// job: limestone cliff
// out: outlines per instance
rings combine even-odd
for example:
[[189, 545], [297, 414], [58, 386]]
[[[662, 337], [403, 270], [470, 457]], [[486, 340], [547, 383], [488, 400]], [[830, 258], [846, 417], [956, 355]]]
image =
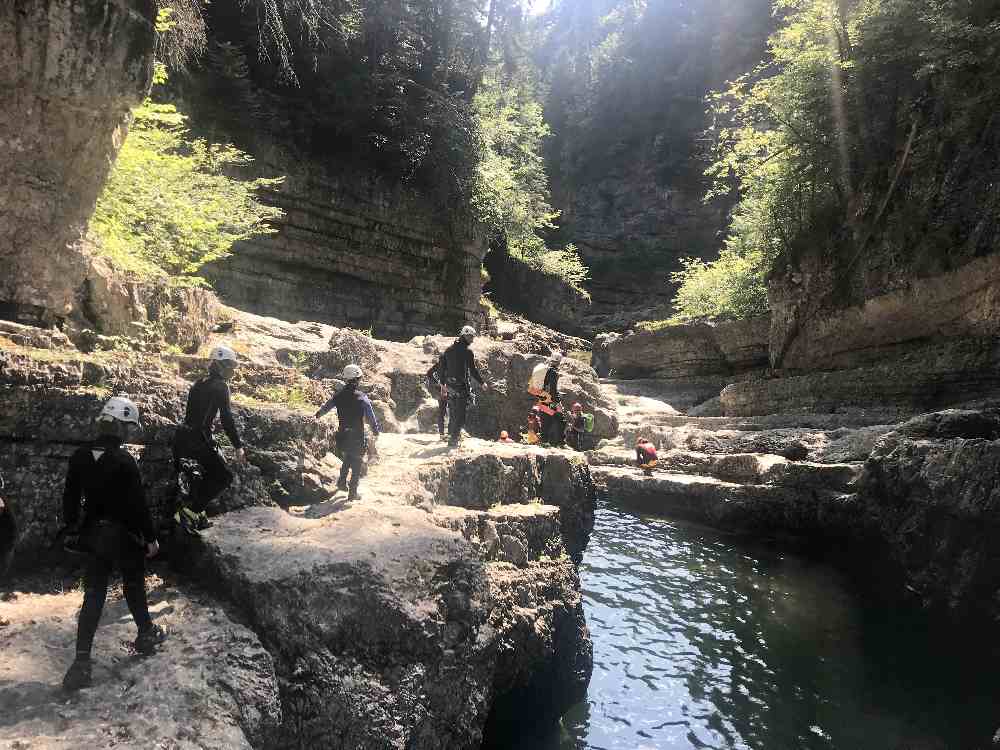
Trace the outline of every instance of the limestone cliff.
[[129, 110], [146, 94], [152, 69], [154, 3], [150, 0], [31, 0], [24, 2], [4, 2], [0, 8], [0, 91], [5, 105], [0, 110], [0, 318], [50, 322], [66, 318], [79, 309], [89, 263], [78, 246], [109, 168], [127, 132]]

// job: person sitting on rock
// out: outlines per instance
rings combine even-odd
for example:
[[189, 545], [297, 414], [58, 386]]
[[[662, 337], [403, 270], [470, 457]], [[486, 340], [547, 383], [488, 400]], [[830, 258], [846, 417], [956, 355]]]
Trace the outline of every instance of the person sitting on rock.
[[654, 446], [649, 441], [644, 438], [638, 438], [636, 445], [636, 462], [638, 467], [641, 468], [646, 476], [652, 476], [652, 471], [657, 464], [657, 452]]
[[448, 405], [447, 389], [443, 381], [444, 375], [446, 368], [443, 355], [436, 360], [434, 364], [427, 372], [428, 386], [437, 399], [438, 403], [437, 422], [439, 438], [442, 442], [446, 439], [445, 428], [445, 418], [447, 413]]
[[464, 326], [459, 337], [442, 355], [444, 366], [444, 382], [447, 392], [449, 419], [449, 445], [453, 447], [458, 445], [465, 425], [471, 392], [470, 374], [485, 391], [490, 387], [484, 380], [477, 367], [473, 353], [470, 347], [476, 336], [476, 330], [470, 326]]
[[[153, 623], [148, 608], [145, 586], [145, 559], [157, 555], [159, 547], [136, 460], [123, 447], [132, 427], [139, 424], [139, 409], [128, 398], [114, 397], [106, 403], [97, 419], [99, 435], [92, 444], [79, 448], [70, 459], [63, 497], [63, 518], [68, 530], [67, 546], [85, 551], [88, 555], [84, 580], [85, 592], [78, 622], [75, 660], [64, 677], [63, 686], [66, 690], [77, 690], [92, 684], [91, 651], [105, 602], [110, 575], [116, 566], [122, 573], [124, 596], [139, 633], [133, 647], [140, 653], [149, 655], [166, 636], [165, 630]], [[84, 501], [81, 520], [81, 500]]]
[[585, 450], [585, 440], [587, 433], [587, 415], [584, 414], [582, 405], [578, 402], [573, 404], [566, 429], [565, 438], [566, 444], [575, 451], [581, 451]]
[[5, 485], [2, 475], [0, 475], [0, 581], [4, 578], [13, 558], [14, 547], [17, 539], [17, 528], [13, 512], [6, 502], [3, 493]]
[[[364, 472], [364, 460], [368, 447], [364, 424], [367, 419], [373, 433], [373, 440], [377, 440], [380, 433], [380, 427], [371, 402], [367, 395], [359, 389], [363, 374], [361, 368], [353, 363], [344, 368], [342, 375], [345, 385], [316, 413], [315, 418], [319, 419], [333, 409], [337, 410], [339, 423], [336, 435], [337, 453], [343, 459], [337, 488], [340, 492], [349, 490], [348, 501], [355, 501], [359, 499], [358, 488], [360, 480]], [[351, 480], [348, 485], [348, 474]]]
[[210, 351], [209, 375], [195, 383], [189, 391], [184, 421], [175, 434], [173, 449], [175, 468], [179, 473], [181, 459], [192, 459], [200, 465], [203, 473], [202, 480], [197, 486], [193, 496], [188, 499], [188, 506], [179, 508], [174, 520], [187, 531], [197, 532], [211, 525], [205, 512], [208, 505], [232, 483], [234, 476], [220, 452], [213, 436], [214, 423], [218, 414], [225, 432], [236, 451], [236, 457], [239, 462], [245, 461], [245, 454], [231, 409], [231, 399], [228, 381], [232, 379], [237, 367], [237, 356], [233, 350], [225, 346], [216, 346]]
[[508, 431], [504, 430], [500, 432], [499, 438], [499, 442], [505, 444], [510, 444], [515, 442], [510, 438]]

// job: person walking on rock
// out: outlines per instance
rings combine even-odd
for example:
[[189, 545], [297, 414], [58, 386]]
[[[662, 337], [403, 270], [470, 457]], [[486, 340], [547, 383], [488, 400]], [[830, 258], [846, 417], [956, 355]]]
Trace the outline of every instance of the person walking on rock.
[[438, 401], [437, 422], [439, 438], [443, 441], [446, 439], [445, 430], [445, 419], [448, 407], [447, 389], [443, 381], [444, 375], [446, 368], [443, 355], [436, 360], [434, 364], [427, 372], [428, 384], [429, 388], [436, 396]]
[[181, 459], [193, 459], [202, 467], [203, 477], [194, 494], [188, 501], [188, 506], [179, 508], [175, 520], [188, 531], [197, 531], [211, 526], [205, 511], [208, 505], [232, 483], [234, 476], [219, 451], [212, 433], [216, 418], [220, 417], [223, 428], [236, 451], [237, 461], [245, 461], [245, 452], [232, 414], [229, 382], [235, 373], [237, 365], [237, 356], [233, 350], [225, 346], [216, 346], [211, 350], [208, 376], [194, 384], [189, 392], [184, 423], [178, 428], [173, 445], [175, 468], [179, 473]]
[[88, 556], [84, 578], [85, 592], [78, 622], [75, 659], [64, 678], [63, 687], [71, 692], [92, 684], [91, 661], [92, 647], [105, 602], [110, 575], [115, 568], [121, 569], [125, 600], [138, 629], [135, 650], [148, 655], [167, 637], [165, 631], [153, 623], [149, 613], [145, 585], [145, 558], [156, 556], [159, 547], [136, 461], [123, 447], [132, 427], [139, 424], [139, 409], [128, 398], [114, 397], [106, 403], [97, 419], [99, 434], [92, 444], [79, 448], [70, 459], [63, 497], [63, 519], [68, 529], [67, 546], [83, 550]]
[[[341, 491], [349, 490], [348, 501], [359, 500], [358, 487], [364, 468], [364, 458], [367, 452], [367, 443], [364, 422], [368, 421], [373, 433], [373, 440], [377, 440], [380, 433], [380, 427], [370, 400], [367, 395], [360, 390], [360, 382], [363, 374], [361, 368], [353, 363], [345, 367], [342, 374], [345, 385], [316, 413], [315, 418], [319, 419], [333, 409], [337, 409], [339, 423], [336, 435], [337, 451], [343, 461], [337, 488]], [[350, 485], [347, 477], [350, 472]]]
[[484, 380], [477, 367], [473, 353], [470, 348], [477, 332], [470, 326], [464, 326], [457, 340], [442, 354], [444, 369], [444, 383], [447, 395], [449, 416], [449, 446], [456, 447], [461, 439], [461, 433], [466, 421], [469, 402], [472, 394], [471, 389], [470, 376], [476, 380], [485, 391], [490, 388]]

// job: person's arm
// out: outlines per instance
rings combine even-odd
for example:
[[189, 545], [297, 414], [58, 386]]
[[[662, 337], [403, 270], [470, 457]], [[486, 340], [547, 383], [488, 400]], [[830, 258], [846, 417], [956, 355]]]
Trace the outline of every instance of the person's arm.
[[320, 419], [336, 407], [336, 396], [329, 399], [316, 413], [314, 416], [315, 419]]
[[467, 352], [467, 359], [468, 369], [473, 378], [482, 386], [486, 385], [484, 380], [477, 366], [473, 353], [470, 348]]
[[381, 429], [373, 408], [371, 401], [366, 397], [363, 400], [364, 416], [370, 425], [375, 437], [379, 436]]
[[440, 372], [441, 362], [439, 358], [427, 372], [427, 376], [428, 380], [435, 384], [440, 385], [441, 381], [439, 373]]
[[63, 495], [63, 522], [68, 527], [78, 526], [80, 519], [80, 504], [82, 497], [82, 486], [81, 469], [75, 453], [70, 460]]
[[220, 382], [220, 417], [222, 425], [234, 448], [238, 450], [242, 449], [242, 445], [232, 413], [229, 386]]

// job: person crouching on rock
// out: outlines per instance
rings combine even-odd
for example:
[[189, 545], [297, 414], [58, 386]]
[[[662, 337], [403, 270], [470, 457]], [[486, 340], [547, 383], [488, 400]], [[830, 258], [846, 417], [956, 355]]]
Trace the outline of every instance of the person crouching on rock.
[[437, 422], [439, 438], [442, 441], [446, 440], [445, 427], [445, 419], [448, 408], [448, 404], [447, 389], [443, 381], [446, 366], [443, 355], [436, 360], [434, 365], [427, 371], [428, 386], [432, 393], [435, 394], [438, 401]]
[[232, 483], [234, 476], [219, 451], [213, 436], [214, 422], [219, 415], [224, 430], [236, 451], [236, 457], [239, 462], [245, 461], [245, 454], [231, 409], [229, 381], [236, 372], [237, 356], [233, 350], [224, 346], [216, 346], [210, 351], [209, 375], [194, 384], [189, 392], [184, 422], [176, 432], [173, 447], [175, 470], [179, 472], [181, 459], [193, 459], [201, 466], [203, 477], [194, 494], [188, 501], [188, 506], [179, 508], [174, 520], [188, 531], [198, 531], [211, 526], [205, 511], [208, 505]]
[[[133, 426], [140, 424], [137, 406], [127, 398], [115, 397], [106, 403], [97, 419], [99, 435], [92, 444], [78, 449], [70, 459], [63, 498], [63, 518], [68, 530], [67, 545], [85, 551], [88, 555], [84, 580], [85, 594], [78, 622], [75, 660], [64, 677], [63, 686], [66, 690], [78, 690], [91, 684], [91, 650], [105, 602], [110, 575], [116, 566], [122, 572], [124, 596], [139, 633], [133, 647], [141, 654], [150, 654], [166, 637], [165, 630], [153, 623], [149, 613], [145, 585], [145, 559], [157, 555], [159, 548], [136, 460], [122, 447]], [[81, 521], [81, 499], [84, 503]]]
[[508, 431], [502, 430], [500, 433], [498, 442], [505, 444], [511, 444], [515, 442], [510, 438]]
[[459, 337], [442, 355], [444, 366], [444, 381], [448, 400], [449, 422], [449, 446], [456, 447], [461, 439], [461, 432], [465, 425], [471, 392], [470, 374], [484, 390], [489, 390], [489, 385], [485, 382], [476, 365], [475, 359], [470, 347], [476, 336], [476, 330], [470, 326], [464, 326]]
[[[373, 433], [373, 440], [377, 440], [380, 433], [380, 426], [369, 398], [360, 389], [360, 383], [363, 373], [359, 366], [352, 364], [345, 366], [342, 375], [345, 385], [316, 413], [315, 418], [319, 419], [333, 409], [337, 409], [339, 422], [336, 437], [337, 451], [343, 461], [337, 488], [341, 492], [349, 489], [348, 501], [359, 500], [358, 486], [364, 470], [364, 460], [367, 450], [367, 442], [364, 425], [367, 419]], [[350, 472], [350, 485], [347, 477]]]
[[636, 462], [638, 467], [641, 468], [646, 476], [652, 476], [652, 471], [657, 464], [657, 452], [655, 448], [649, 441], [644, 438], [638, 438], [636, 445]]

